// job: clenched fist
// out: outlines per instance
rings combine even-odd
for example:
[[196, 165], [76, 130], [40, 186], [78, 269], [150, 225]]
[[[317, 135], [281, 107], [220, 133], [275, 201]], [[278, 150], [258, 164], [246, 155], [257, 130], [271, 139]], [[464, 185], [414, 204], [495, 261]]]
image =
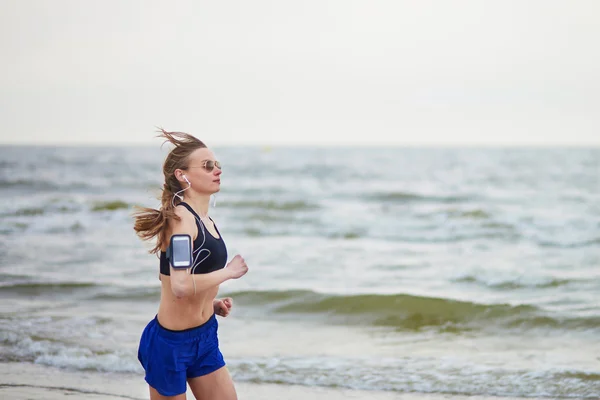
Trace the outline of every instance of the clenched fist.
[[232, 279], [237, 279], [241, 277], [246, 274], [248, 270], [248, 266], [246, 264], [245, 260], [238, 254], [228, 263], [226, 267], [230, 272]]
[[229, 314], [232, 307], [232, 303], [233, 303], [232, 299], [229, 297], [225, 297], [227, 298], [219, 299], [215, 299], [213, 302], [214, 310], [215, 314], [220, 316], [223, 317], [227, 317]]

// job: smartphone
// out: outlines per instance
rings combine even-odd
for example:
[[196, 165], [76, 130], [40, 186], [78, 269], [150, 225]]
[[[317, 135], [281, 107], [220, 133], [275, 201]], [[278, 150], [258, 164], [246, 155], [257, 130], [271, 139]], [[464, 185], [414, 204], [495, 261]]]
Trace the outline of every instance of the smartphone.
[[190, 268], [192, 264], [192, 243], [190, 235], [184, 234], [176, 234], [171, 236], [170, 245], [171, 250], [170, 255], [171, 266], [176, 269], [183, 269]]

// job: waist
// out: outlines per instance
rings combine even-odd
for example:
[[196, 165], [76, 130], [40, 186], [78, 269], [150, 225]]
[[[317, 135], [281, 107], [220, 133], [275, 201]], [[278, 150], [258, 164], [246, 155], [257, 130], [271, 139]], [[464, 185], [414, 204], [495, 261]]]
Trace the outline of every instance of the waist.
[[207, 321], [199, 325], [194, 327], [181, 330], [172, 330], [164, 327], [160, 322], [157, 315], [155, 319], [157, 326], [157, 334], [164, 338], [175, 340], [184, 340], [193, 339], [201, 336], [209, 332], [213, 329], [217, 327], [218, 322], [217, 322], [215, 314], [212, 314]]
[[175, 297], [171, 289], [170, 277], [166, 276], [162, 276], [161, 283], [161, 298], [158, 311], [157, 316], [160, 321], [162, 326], [170, 330], [177, 331], [185, 330], [201, 325], [210, 319], [210, 316], [214, 314], [214, 301], [219, 290], [219, 286], [212, 287], [203, 291], [199, 291], [196, 295], [179, 298]]

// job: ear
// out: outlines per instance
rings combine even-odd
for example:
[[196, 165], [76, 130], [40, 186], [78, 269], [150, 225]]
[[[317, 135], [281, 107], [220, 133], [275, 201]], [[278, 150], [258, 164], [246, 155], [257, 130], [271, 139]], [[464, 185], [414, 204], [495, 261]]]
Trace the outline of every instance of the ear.
[[185, 175], [184, 171], [180, 169], [176, 169], [174, 172], [174, 174], [176, 178], [179, 182], [183, 182], [185, 181], [183, 177]]

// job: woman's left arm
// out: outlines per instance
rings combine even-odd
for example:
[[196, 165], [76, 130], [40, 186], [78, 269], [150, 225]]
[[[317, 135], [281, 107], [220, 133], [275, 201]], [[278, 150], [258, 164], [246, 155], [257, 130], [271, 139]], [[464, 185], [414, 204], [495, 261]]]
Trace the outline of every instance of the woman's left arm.
[[213, 301], [214, 313], [222, 317], [227, 317], [229, 314], [233, 304], [233, 302], [232, 298], [228, 297], [221, 299], [214, 299]]

